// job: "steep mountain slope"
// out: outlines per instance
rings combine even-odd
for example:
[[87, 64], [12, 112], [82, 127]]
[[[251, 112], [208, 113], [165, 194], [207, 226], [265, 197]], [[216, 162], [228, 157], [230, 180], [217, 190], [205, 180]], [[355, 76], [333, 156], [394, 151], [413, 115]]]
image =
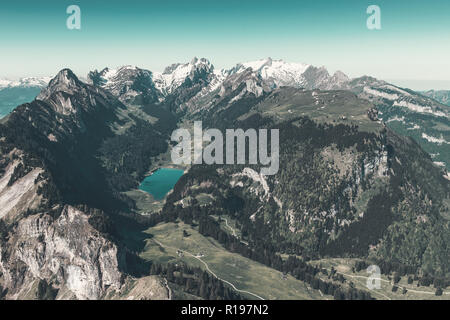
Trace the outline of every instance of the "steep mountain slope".
[[450, 106], [450, 91], [448, 90], [428, 90], [430, 91], [422, 92], [422, 94], [431, 98], [443, 104], [448, 105]]
[[119, 119], [126, 107], [106, 91], [83, 83], [69, 70], [65, 69], [60, 72], [38, 96], [36, 100], [18, 107], [0, 124], [0, 159], [1, 169], [0, 200], [2, 205], [0, 219], [0, 277], [1, 295], [10, 298], [24, 298], [36, 288], [53, 298], [99, 299], [108, 295], [119, 295], [126, 281], [126, 272], [131, 272], [126, 263], [132, 255], [121, 245], [112, 221], [117, 218], [114, 213], [127, 206], [123, 199], [107, 181], [108, 171], [97, 157], [98, 151], [102, 144], [115, 136], [113, 129], [115, 123], [123, 121]]
[[368, 78], [361, 82], [361, 79], [356, 79], [351, 82], [351, 88], [355, 92], [362, 98], [371, 101], [377, 108], [379, 112], [378, 116], [391, 128], [400, 134], [412, 137], [425, 150], [432, 156], [436, 165], [450, 169], [450, 108], [432, 99], [408, 89], [403, 89], [384, 82]]
[[24, 218], [9, 232], [7, 241], [1, 243], [0, 266], [3, 287], [8, 289], [7, 298], [24, 298], [35, 282], [41, 281], [54, 290], [53, 296], [57, 297], [59, 290], [66, 295], [70, 294], [79, 299], [99, 299], [109, 290], [116, 291], [120, 290], [123, 280], [118, 267], [120, 257], [118, 257], [117, 247], [110, 241], [106, 239], [88, 223], [89, 215], [71, 206], [56, 209], [58, 216], [52, 216], [51, 212], [36, 214]]
[[[37, 100], [19, 107], [11, 113], [0, 127], [2, 139], [0, 145], [2, 176], [1, 192], [2, 210], [1, 216], [2, 232], [0, 244], [0, 261], [2, 294], [9, 298], [24, 298], [34, 285], [47, 289], [47, 294], [56, 297], [58, 290], [66, 290], [73, 296], [80, 299], [96, 299], [103, 295], [108, 286], [117, 291], [121, 285], [121, 274], [118, 269], [117, 247], [110, 241], [105, 238], [89, 224], [90, 210], [81, 210], [69, 205], [65, 205], [63, 199], [68, 199], [66, 192], [70, 192], [81, 198], [85, 195], [81, 189], [87, 186], [75, 184], [89, 177], [88, 171], [74, 182], [74, 175], [81, 173], [75, 168], [71, 168], [70, 153], [76, 150], [75, 136], [91, 129], [91, 119], [86, 118], [87, 114], [93, 114], [93, 105], [99, 105], [100, 112], [108, 108], [105, 104], [106, 95], [97, 93], [95, 89], [85, 86], [68, 70], [63, 70], [50, 83], [48, 88], [42, 91]], [[89, 240], [91, 245], [85, 246]]]
[[[442, 170], [433, 165], [429, 156], [411, 139], [399, 136], [379, 122], [369, 118], [367, 111], [373, 105], [347, 91], [312, 91], [290, 88], [281, 88], [258, 96], [251, 92], [238, 101], [230, 102], [221, 109], [199, 114], [197, 119], [202, 119], [204, 127], [227, 128], [280, 128], [280, 171], [274, 176], [261, 175], [259, 165], [194, 166], [178, 183], [165, 208], [167, 214], [182, 212], [181, 218], [185, 221], [208, 219], [208, 215], [226, 215], [238, 221], [241, 238], [255, 251], [301, 255], [304, 259], [331, 256], [348, 256], [372, 258], [439, 276], [448, 275], [448, 258], [450, 185]], [[196, 200], [205, 193], [212, 199], [205, 210]]]

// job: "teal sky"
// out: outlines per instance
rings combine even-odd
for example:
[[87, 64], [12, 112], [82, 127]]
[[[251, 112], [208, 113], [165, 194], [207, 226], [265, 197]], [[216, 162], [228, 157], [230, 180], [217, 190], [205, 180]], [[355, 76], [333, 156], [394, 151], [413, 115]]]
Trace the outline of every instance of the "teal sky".
[[[89, 70], [131, 64], [157, 71], [172, 63], [189, 61], [193, 56], [206, 57], [218, 68], [231, 67], [236, 63], [268, 57], [325, 66], [332, 72], [340, 69], [351, 76], [370, 75], [387, 80], [411, 81], [419, 87], [435, 83], [450, 90], [450, 0], [444, 0], [371, 0], [309, 0], [301, 1], [229, 0], [225, 1], [207, 0], [124, 1], [72, 0], [39, 1], [18, 0], [0, 3], [0, 78], [52, 75], [67, 66], [83, 77]], [[380, 5], [382, 30], [369, 31], [366, 27], [366, 8], [372, 4]], [[66, 7], [75, 3], [81, 7], [81, 30], [70, 30], [66, 28]]]

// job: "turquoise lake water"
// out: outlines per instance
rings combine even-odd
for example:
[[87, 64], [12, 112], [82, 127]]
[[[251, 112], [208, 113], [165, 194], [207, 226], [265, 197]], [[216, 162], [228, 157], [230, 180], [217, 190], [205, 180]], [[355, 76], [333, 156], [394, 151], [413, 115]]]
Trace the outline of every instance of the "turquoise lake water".
[[162, 200], [167, 194], [175, 185], [184, 173], [184, 171], [179, 169], [167, 168], [161, 168], [156, 171], [151, 175], [145, 178], [139, 187], [139, 189], [149, 193], [157, 200]]

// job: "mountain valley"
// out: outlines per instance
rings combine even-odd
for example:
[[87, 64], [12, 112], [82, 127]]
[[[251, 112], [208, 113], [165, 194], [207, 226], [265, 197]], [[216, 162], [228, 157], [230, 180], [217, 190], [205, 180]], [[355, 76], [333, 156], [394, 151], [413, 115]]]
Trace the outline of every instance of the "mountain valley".
[[[160, 73], [131, 66], [91, 71], [84, 83], [69, 69], [62, 70], [41, 89], [26, 93], [37, 97], [13, 109], [0, 123], [0, 297], [40, 299], [274, 299], [281, 298], [314, 299], [368, 299], [381, 297], [366, 288], [355, 286], [351, 277], [340, 276], [333, 267], [338, 258], [341, 264], [352, 263], [350, 269], [373, 264], [380, 265], [384, 277], [412, 277], [421, 288], [428, 283], [445, 291], [450, 283], [450, 162], [449, 107], [442, 95], [418, 93], [369, 77], [351, 79], [341, 72], [330, 75], [325, 68], [270, 59], [238, 64], [230, 69], [216, 70], [207, 59], [195, 58], [187, 63], [173, 64]], [[167, 155], [173, 145], [170, 136], [173, 130], [190, 125], [195, 121], [202, 121], [204, 128], [280, 129], [280, 170], [274, 177], [260, 174], [261, 165], [192, 165], [181, 168], [186, 171], [165, 199], [156, 205], [137, 190], [151, 170], [171, 164]], [[406, 295], [399, 292], [391, 297], [401, 299]]]

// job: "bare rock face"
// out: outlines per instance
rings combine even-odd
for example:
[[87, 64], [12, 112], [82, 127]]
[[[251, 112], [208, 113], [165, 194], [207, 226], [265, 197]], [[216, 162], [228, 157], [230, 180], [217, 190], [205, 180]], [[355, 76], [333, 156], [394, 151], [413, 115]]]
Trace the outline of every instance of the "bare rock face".
[[162, 278], [158, 276], [147, 276], [138, 279], [134, 279], [128, 278], [123, 286], [124, 288], [124, 294], [120, 295], [112, 295], [106, 298], [108, 299], [117, 300], [171, 300], [173, 295], [172, 290], [169, 286], [167, 280]]
[[0, 271], [3, 275], [3, 287], [8, 289], [6, 298], [15, 299], [23, 297], [30, 284], [39, 278], [51, 283], [56, 289], [63, 284], [77, 299], [100, 299], [108, 291], [119, 291], [122, 283], [122, 275], [118, 268], [118, 251], [116, 246], [110, 241], [106, 239], [88, 223], [88, 215], [70, 206], [65, 206], [60, 216], [55, 219], [47, 213], [34, 215], [21, 219], [12, 232], [7, 243], [0, 243]]
[[[29, 209], [35, 209], [41, 204], [42, 197], [36, 193], [42, 182], [37, 182], [38, 176], [43, 172], [43, 168], [32, 168], [21, 177], [15, 177], [14, 173], [20, 168], [21, 162], [18, 158], [8, 164], [5, 169], [3, 175], [0, 175], [0, 219], [11, 220], [17, 215]], [[21, 156], [20, 152], [14, 150], [10, 153], [19, 157]]]

